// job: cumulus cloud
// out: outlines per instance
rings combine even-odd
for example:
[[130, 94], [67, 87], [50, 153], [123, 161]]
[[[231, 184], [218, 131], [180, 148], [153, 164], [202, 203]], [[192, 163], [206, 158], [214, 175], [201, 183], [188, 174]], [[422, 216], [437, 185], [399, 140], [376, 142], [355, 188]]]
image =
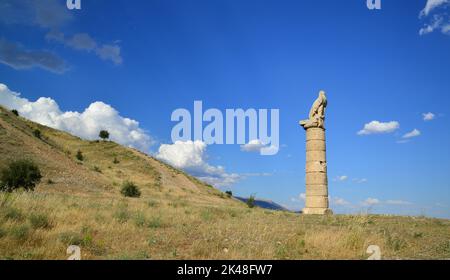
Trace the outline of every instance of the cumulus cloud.
[[349, 181], [351, 179], [352, 182], [359, 184], [366, 183], [368, 180], [365, 178], [352, 178], [346, 175], [340, 175], [342, 176], [337, 176], [332, 180], [335, 182], [342, 182]]
[[241, 151], [248, 152], [260, 152], [261, 149], [265, 146], [260, 140], [256, 139], [257, 140], [252, 140], [248, 143], [244, 145], [241, 145]]
[[111, 140], [126, 146], [130, 146], [146, 152], [153, 143], [153, 140], [139, 125], [137, 121], [127, 118], [121, 116], [118, 111], [109, 105], [102, 102], [94, 102], [82, 112], [65, 112], [61, 111], [56, 101], [50, 98], [41, 97], [37, 101], [33, 102], [25, 98], [20, 97], [20, 94], [12, 91], [4, 84], [0, 84], [0, 104], [10, 109], [15, 109], [19, 111], [21, 115], [33, 121], [50, 127], [68, 132], [72, 134], [88, 140], [98, 139], [99, 130], [109, 130]]
[[96, 49], [96, 53], [101, 59], [105, 60], [109, 60], [113, 62], [114, 64], [118, 65], [122, 64], [123, 60], [121, 56], [121, 50], [120, 46], [116, 45], [112, 45], [106, 44], [101, 46], [101, 47]]
[[43, 69], [56, 73], [62, 73], [67, 70], [66, 63], [59, 57], [51, 52], [46, 51], [26, 50], [21, 46], [17, 44], [7, 41], [3, 39], [0, 39], [0, 62], [13, 68], [17, 70], [25, 69], [29, 69], [37, 67]]
[[333, 180], [336, 181], [342, 181], [340, 182], [345, 181], [348, 179], [348, 176], [344, 175], [340, 176], [338, 176]]
[[366, 200], [362, 202], [362, 205], [367, 206], [371, 206], [376, 205], [381, 203], [379, 199], [373, 198], [367, 198]]
[[407, 201], [399, 200], [387, 200], [385, 203], [389, 205], [412, 205], [412, 203]]
[[354, 177], [353, 182], [360, 184], [368, 182], [368, 179], [364, 178], [355, 178]]
[[373, 121], [365, 125], [364, 128], [358, 132], [358, 135], [382, 134], [391, 133], [398, 129], [399, 129], [400, 125], [398, 121], [385, 122]]
[[432, 10], [433, 10], [440, 6], [449, 2], [449, 0], [427, 0], [427, 2], [425, 8], [421, 11], [420, 15], [423, 16], [428, 16]]
[[261, 173], [244, 173], [239, 175], [243, 178], [252, 177], [268, 177], [273, 176], [273, 173], [265, 172]]
[[244, 145], [241, 145], [241, 151], [246, 152], [255, 152], [263, 154], [262, 153], [262, 149], [266, 149], [265, 153], [266, 152], [268, 154], [274, 154], [278, 153], [279, 149], [279, 147], [272, 145], [265, 145], [261, 140], [257, 139], [253, 140], [252, 140], [248, 143]]
[[412, 205], [413, 203], [407, 201], [401, 200], [392, 200], [380, 201], [379, 199], [373, 198], [369, 198], [367, 199], [361, 203], [363, 206], [367, 206], [382, 205], [401, 206]]
[[[97, 44], [93, 38], [90, 35], [86, 33], [77, 33], [71, 38], [67, 40], [66, 44], [71, 47], [77, 50], [82, 50], [91, 51], [97, 48]], [[58, 35], [61, 36], [61, 35], [62, 34]]]
[[182, 169], [196, 177], [208, 183], [217, 187], [228, 187], [237, 182], [241, 177], [237, 174], [231, 174], [226, 172], [223, 166], [213, 166], [207, 163], [206, 156], [207, 145], [201, 141], [178, 141], [173, 144], [165, 144], [161, 145], [155, 157], [172, 165], [177, 168]]
[[420, 136], [421, 134], [421, 133], [418, 129], [414, 129], [414, 130], [402, 136], [403, 139], [408, 139]]
[[351, 203], [342, 198], [336, 197], [330, 197], [330, 204], [337, 206], [349, 206], [350, 204]]
[[429, 18], [431, 15], [431, 19], [419, 30], [419, 35], [425, 35], [433, 32], [436, 30], [440, 30], [444, 34], [450, 35], [450, 17], [446, 11], [450, 6], [450, 0], [428, 0], [424, 9], [420, 13], [420, 18]]
[[423, 115], [423, 120], [426, 121], [430, 121], [435, 119], [435, 114], [434, 114], [430, 112], [426, 113], [421, 114]]

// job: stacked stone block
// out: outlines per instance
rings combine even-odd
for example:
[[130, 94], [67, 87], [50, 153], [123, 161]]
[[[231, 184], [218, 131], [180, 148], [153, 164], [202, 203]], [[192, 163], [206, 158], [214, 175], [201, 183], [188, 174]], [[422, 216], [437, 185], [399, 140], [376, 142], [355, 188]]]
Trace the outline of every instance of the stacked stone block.
[[329, 208], [328, 191], [327, 165], [326, 156], [326, 148], [325, 129], [318, 127], [306, 128], [306, 196], [305, 207], [303, 210], [303, 214], [318, 214], [322, 215], [327, 214], [332, 214], [332, 212]]

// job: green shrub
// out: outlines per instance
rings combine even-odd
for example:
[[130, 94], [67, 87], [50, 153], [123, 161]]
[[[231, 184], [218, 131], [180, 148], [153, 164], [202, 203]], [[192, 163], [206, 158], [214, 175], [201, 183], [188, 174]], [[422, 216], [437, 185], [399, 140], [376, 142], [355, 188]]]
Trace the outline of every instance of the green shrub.
[[33, 132], [34, 136], [37, 138], [41, 139], [42, 135], [41, 136], [41, 131], [39, 129], [35, 129]]
[[255, 199], [254, 195], [251, 195], [247, 200], [247, 202], [246, 203], [249, 208], [254, 208], [255, 206]]
[[113, 161], [113, 164], [118, 164], [121, 162], [115, 157]]
[[139, 227], [141, 227], [145, 226], [146, 222], [146, 220], [145, 216], [142, 212], [138, 212], [140, 213], [137, 213], [134, 219], [135, 225]]
[[160, 217], [153, 217], [153, 218], [149, 220], [148, 225], [149, 228], [160, 228], [162, 226], [162, 222]]
[[81, 151], [82, 150], [78, 150], [76, 156], [77, 160], [82, 161], [84, 160], [84, 157]]
[[11, 192], [19, 188], [23, 188], [27, 191], [33, 191], [35, 187], [40, 181], [42, 177], [38, 166], [29, 160], [20, 160], [12, 162], [9, 166], [2, 170], [0, 176], [0, 191]]
[[20, 225], [12, 227], [10, 231], [11, 236], [16, 239], [19, 240], [24, 240], [28, 237], [30, 230], [29, 226], [25, 224], [24, 225]]
[[83, 237], [81, 234], [74, 232], [64, 232], [60, 234], [59, 239], [61, 242], [68, 246], [71, 245], [83, 245]]
[[126, 197], [128, 197], [137, 198], [141, 196], [141, 193], [138, 187], [133, 183], [129, 181], [126, 181], [123, 185], [121, 190], [121, 194]]
[[158, 201], [153, 200], [149, 200], [147, 203], [148, 206], [150, 207], [154, 207], [158, 206], [159, 202], [158, 204]]
[[232, 191], [228, 191], [224, 192], [226, 193], [228, 197], [232, 197], [233, 195]]
[[52, 227], [52, 225], [47, 215], [45, 214], [34, 214], [34, 213], [30, 215], [29, 220], [31, 225], [33, 229], [48, 229]]
[[16, 110], [14, 109], [11, 111], [14, 115], [19, 116], [19, 112]]
[[9, 207], [2, 211], [3, 213], [4, 218], [8, 220], [21, 221], [24, 219], [24, 216], [20, 210], [12, 207]]
[[116, 220], [120, 223], [124, 223], [128, 221], [130, 217], [130, 214], [126, 208], [122, 208], [122, 206], [114, 215]]

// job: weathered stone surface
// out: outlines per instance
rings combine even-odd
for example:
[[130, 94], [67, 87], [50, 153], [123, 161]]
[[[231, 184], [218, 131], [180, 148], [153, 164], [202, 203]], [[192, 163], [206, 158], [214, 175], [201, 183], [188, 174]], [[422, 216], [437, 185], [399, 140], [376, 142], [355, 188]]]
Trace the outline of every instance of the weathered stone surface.
[[325, 130], [320, 128], [311, 128], [306, 130], [306, 141], [316, 140], [320, 140], [325, 141], [326, 139]]
[[306, 151], [325, 151], [326, 149], [326, 144], [324, 140], [309, 140], [311, 141], [307, 141], [306, 146]]
[[307, 186], [306, 187], [306, 192], [307, 192], [309, 196], [324, 196], [328, 197], [328, 189], [326, 185], [309, 185]]
[[311, 195], [306, 197], [306, 205], [309, 205], [311, 209], [312, 208], [328, 208], [328, 197], [326, 196], [313, 196]]
[[305, 170], [306, 176], [306, 192], [305, 207], [302, 212], [305, 214], [315, 214], [319, 215], [332, 214], [332, 212], [329, 208], [328, 193], [327, 163], [326, 160], [326, 140], [324, 124], [325, 118], [325, 109], [327, 105], [327, 100], [324, 92], [322, 90], [319, 94], [319, 98], [315, 101], [309, 115], [309, 120], [301, 121], [300, 123], [306, 131], [306, 166]]
[[302, 210], [303, 214], [310, 215], [332, 215], [333, 213], [331, 209], [325, 208], [305, 208]]
[[326, 185], [328, 184], [327, 175], [326, 173], [319, 172], [316, 172], [312, 173], [306, 173], [306, 184], [307, 186], [312, 185]]
[[322, 172], [326, 173], [327, 171], [327, 165], [325, 161], [312, 161], [306, 163], [306, 173], [315, 172]]
[[326, 162], [326, 151], [307, 151], [306, 156], [306, 162]]

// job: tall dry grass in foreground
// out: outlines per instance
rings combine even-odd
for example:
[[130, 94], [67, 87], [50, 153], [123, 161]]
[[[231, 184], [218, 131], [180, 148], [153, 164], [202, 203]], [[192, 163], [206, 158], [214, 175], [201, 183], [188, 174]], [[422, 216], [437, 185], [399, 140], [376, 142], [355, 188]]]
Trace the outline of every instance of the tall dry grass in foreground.
[[83, 259], [367, 259], [366, 248], [372, 244], [380, 246], [384, 259], [450, 259], [450, 221], [424, 218], [375, 216], [366, 215], [354, 216], [302, 216], [298, 214], [246, 208], [241, 206], [197, 206], [189, 201], [173, 197], [169, 199], [163, 194], [158, 197], [133, 199], [114, 197], [81, 197], [56, 193], [16, 193], [12, 194], [0, 194], [0, 259], [67, 259], [66, 250], [69, 245], [80, 245]]

